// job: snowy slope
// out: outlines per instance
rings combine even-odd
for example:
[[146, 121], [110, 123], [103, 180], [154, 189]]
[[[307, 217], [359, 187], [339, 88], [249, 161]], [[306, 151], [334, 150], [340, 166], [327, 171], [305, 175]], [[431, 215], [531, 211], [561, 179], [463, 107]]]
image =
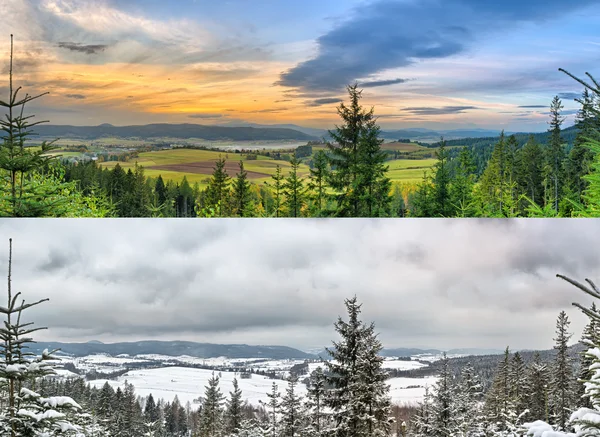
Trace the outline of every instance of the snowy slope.
[[[129, 371], [115, 381], [109, 380], [108, 382], [113, 388], [122, 387], [126, 381], [135, 387], [136, 394], [143, 397], [152, 394], [155, 399], [161, 398], [170, 402], [177, 396], [182, 404], [189, 402], [193, 403], [195, 399], [204, 395], [205, 388], [213, 372], [209, 370], [179, 367], [160, 368]], [[241, 379], [234, 372], [221, 372], [221, 377], [219, 385], [222, 393], [227, 394], [233, 390], [233, 377], [237, 376], [240, 389], [243, 393], [243, 398], [248, 400], [249, 404], [258, 405], [259, 400], [268, 401], [266, 394], [271, 391], [273, 381], [278, 385], [280, 393], [284, 391], [287, 383], [281, 380], [274, 380], [258, 375], [252, 375], [252, 379]], [[107, 380], [94, 380], [89, 383], [96, 387], [102, 387]], [[298, 393], [305, 395], [307, 390], [303, 384], [298, 384]]]

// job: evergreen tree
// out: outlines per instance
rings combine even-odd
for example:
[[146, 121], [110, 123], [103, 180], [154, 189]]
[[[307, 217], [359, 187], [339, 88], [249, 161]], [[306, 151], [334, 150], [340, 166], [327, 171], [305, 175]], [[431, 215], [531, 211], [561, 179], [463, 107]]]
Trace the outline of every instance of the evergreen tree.
[[201, 432], [204, 437], [221, 437], [223, 433], [223, 396], [219, 387], [219, 377], [214, 375], [214, 371], [205, 390], [205, 396], [202, 404], [201, 421]]
[[285, 195], [285, 204], [287, 208], [289, 217], [300, 217], [305, 200], [305, 190], [303, 185], [303, 181], [298, 175], [298, 169], [300, 162], [295, 156], [290, 161], [291, 165], [291, 169], [283, 184], [283, 191]]
[[271, 392], [266, 394], [270, 401], [262, 404], [268, 409], [268, 428], [265, 433], [270, 437], [277, 437], [279, 430], [279, 413], [281, 404], [280, 395], [277, 385], [274, 381], [273, 383]]
[[270, 177], [274, 181], [271, 183], [267, 183], [267, 185], [271, 186], [273, 191], [274, 201], [275, 217], [281, 217], [281, 207], [283, 204], [283, 198], [284, 184], [285, 178], [282, 174], [281, 167], [277, 165], [275, 174]]
[[510, 388], [510, 395], [517, 415], [520, 415], [527, 410], [529, 387], [528, 388], [526, 369], [524, 362], [518, 350], [513, 356], [510, 367], [510, 380], [509, 384]]
[[313, 205], [313, 215], [320, 216], [325, 207], [327, 199], [327, 179], [329, 178], [329, 174], [327, 156], [324, 151], [320, 150], [314, 155], [313, 164], [313, 168], [310, 169], [310, 177], [309, 179], [308, 188], [311, 192], [310, 198]]
[[234, 183], [233, 191], [234, 213], [240, 217], [246, 217], [250, 216], [252, 211], [250, 197], [250, 184], [247, 178], [247, 173], [244, 168], [243, 161], [240, 161], [239, 165], [240, 169], [236, 176]]
[[546, 155], [545, 174], [545, 181], [547, 193], [547, 203], [552, 203], [554, 210], [558, 213], [563, 184], [563, 164], [565, 157], [565, 152], [563, 142], [561, 135], [561, 126], [565, 119], [560, 115], [563, 108], [560, 98], [555, 95], [550, 108], [550, 126], [549, 131], [551, 135]]
[[574, 145], [570, 152], [565, 164], [565, 173], [567, 189], [574, 195], [574, 201], [581, 203], [583, 200], [583, 194], [587, 186], [587, 181], [583, 178], [590, 173], [592, 163], [594, 156], [593, 152], [585, 145], [589, 139], [593, 139], [596, 135], [594, 130], [595, 124], [595, 119], [593, 111], [593, 98], [586, 87], [579, 102], [582, 106], [577, 115], [576, 124], [578, 131], [574, 141]]
[[57, 173], [56, 158], [47, 153], [55, 149], [52, 142], [43, 141], [40, 148], [25, 147], [25, 143], [32, 134], [32, 128], [46, 121], [30, 122], [33, 115], [24, 115], [25, 105], [49, 93], [32, 96], [28, 94], [19, 98], [20, 87], [13, 89], [13, 34], [11, 36], [9, 67], [8, 101], [0, 101], [0, 107], [5, 108], [6, 114], [0, 121], [0, 128], [4, 133], [0, 147], [0, 168], [2, 172], [0, 182], [0, 216], [23, 217], [64, 216], [70, 213], [71, 201], [68, 192], [75, 189], [74, 184], [64, 183], [61, 177], [52, 177]]
[[467, 363], [467, 365], [462, 369], [460, 381], [455, 391], [455, 406], [454, 410], [455, 418], [455, 437], [471, 437], [480, 436], [483, 431], [483, 418], [480, 403], [483, 389], [475, 372], [471, 363]]
[[[374, 351], [379, 351], [381, 346], [376, 339], [373, 333], [373, 324], [367, 327], [359, 320], [360, 308], [356, 296], [351, 299], [347, 299], [345, 303], [348, 313], [348, 323], [339, 317], [334, 327], [341, 337], [341, 341], [333, 342], [334, 347], [327, 350], [333, 360], [324, 363], [328, 370], [327, 382], [331, 387], [325, 405], [330, 408], [334, 427], [333, 433], [337, 436], [344, 437], [357, 437], [371, 435], [381, 435], [389, 431], [387, 419], [383, 424], [381, 415], [389, 408], [389, 401], [387, 397], [387, 386], [381, 383], [382, 371], [380, 362], [372, 359]], [[372, 389], [373, 393], [368, 392]]]
[[426, 385], [423, 401], [419, 404], [417, 412], [416, 411], [414, 419], [411, 423], [415, 437], [431, 437], [433, 428], [433, 401], [431, 392], [429, 387]]
[[529, 394], [528, 399], [529, 413], [527, 417], [532, 421], [541, 420], [549, 421], [549, 388], [548, 384], [549, 380], [549, 370], [546, 364], [542, 362], [538, 351], [536, 352], [533, 360], [528, 367], [528, 378]]
[[305, 418], [302, 403], [302, 399], [298, 394], [296, 390], [296, 386], [298, 382], [297, 375], [291, 374], [288, 378], [288, 386], [285, 395], [282, 397], [280, 406], [281, 408], [281, 421], [282, 431], [280, 435], [284, 437], [299, 437], [302, 431]]
[[243, 405], [242, 396], [242, 392], [238, 385], [237, 378], [234, 378], [233, 383], [233, 390], [230, 394], [229, 400], [227, 401], [226, 418], [226, 426], [225, 428], [227, 435], [236, 434], [240, 428], [242, 420], [242, 409]]
[[362, 217], [374, 212], [375, 205], [389, 205], [389, 194], [390, 186], [385, 175], [387, 168], [383, 165], [384, 155], [380, 153], [380, 141], [378, 137], [379, 128], [375, 121], [373, 107], [370, 111], [366, 111], [360, 106], [361, 92], [357, 84], [346, 87], [351, 101], [348, 107], [342, 102], [338, 108], [338, 113], [344, 123], [340, 126], [336, 126], [336, 130], [328, 132], [335, 142], [327, 144], [329, 151], [328, 160], [331, 167], [330, 185], [337, 193], [333, 196], [337, 202], [337, 215], [347, 217]]
[[380, 128], [376, 123], [376, 119], [373, 117], [366, 119], [360, 136], [359, 143], [358, 167], [359, 173], [357, 188], [360, 197], [359, 201], [363, 210], [361, 216], [372, 217], [384, 217], [389, 215], [390, 211], [391, 195], [391, 181], [386, 175], [389, 168], [385, 163], [387, 154], [380, 148], [384, 139], [379, 139], [380, 133]]
[[0, 388], [3, 384], [6, 388], [7, 403], [0, 408], [0, 435], [10, 437], [80, 435], [80, 428], [74, 424], [79, 415], [81, 419], [81, 406], [71, 398], [66, 396], [55, 396], [45, 397], [36, 392], [36, 381], [49, 375], [55, 374], [54, 366], [49, 361], [56, 359], [47, 349], [39, 357], [27, 350], [33, 341], [31, 334], [44, 328], [34, 328], [32, 323], [26, 323], [23, 319], [23, 311], [50, 300], [45, 299], [32, 303], [27, 303], [23, 300], [19, 301], [21, 293], [12, 294], [12, 238], [9, 243], [7, 306], [0, 306], [0, 314], [4, 315], [5, 319], [0, 327]]
[[572, 394], [573, 386], [573, 371], [570, 357], [568, 353], [568, 342], [572, 335], [567, 331], [570, 323], [565, 312], [561, 311], [557, 319], [555, 344], [556, 356], [552, 372], [551, 405], [552, 412], [559, 430], [567, 430], [567, 426], [574, 402]]
[[[536, 141], [534, 136], [530, 135], [527, 142], [520, 151], [520, 156], [517, 180], [519, 189], [530, 201], [539, 206], [544, 206], [543, 167], [544, 153], [541, 147]], [[527, 205], [525, 202], [520, 209], [524, 210]]]
[[514, 407], [511, 397], [510, 378], [510, 354], [508, 346], [505, 350], [503, 359], [498, 366], [492, 386], [488, 392], [486, 398], [486, 413], [487, 419], [490, 424], [490, 429], [496, 432], [508, 431], [511, 422], [515, 417], [516, 413]]
[[[593, 363], [593, 357], [592, 359], [586, 351], [600, 344], [600, 328], [596, 320], [596, 319], [591, 318], [589, 322], [584, 329], [582, 336], [581, 343], [587, 348], [580, 355], [580, 361], [577, 390], [575, 394], [577, 407], [592, 408], [591, 400], [586, 394], [585, 383], [590, 380], [592, 376], [592, 372], [590, 369]], [[594, 302], [590, 310], [595, 313], [598, 312]]]
[[307, 392], [308, 400], [307, 405], [310, 422], [310, 426], [313, 432], [309, 433], [316, 437], [320, 437], [323, 435], [325, 414], [323, 406], [326, 395], [326, 378], [321, 367], [320, 366], [311, 373], [307, 387]]
[[437, 437], [448, 437], [452, 436], [457, 432], [456, 413], [456, 409], [454, 404], [453, 393], [452, 378], [449, 371], [448, 362], [448, 358], [444, 352], [442, 360], [442, 369], [437, 383], [435, 389], [435, 394], [433, 399], [432, 410], [431, 435]]
[[207, 189], [207, 206], [214, 209], [217, 217], [222, 217], [227, 216], [230, 191], [229, 187], [231, 180], [225, 168], [226, 162], [225, 158], [220, 158], [215, 162], [215, 166]]
[[453, 210], [450, 195], [450, 185], [451, 179], [449, 165], [449, 154], [445, 142], [442, 137], [439, 148], [435, 152], [435, 154], [437, 161], [434, 166], [433, 185], [433, 208], [435, 212], [434, 215], [438, 217], [451, 217], [453, 214]]
[[475, 182], [476, 174], [476, 167], [472, 149], [468, 147], [463, 147], [458, 156], [458, 164], [455, 176], [450, 187], [450, 196], [453, 207], [457, 212], [459, 217], [471, 217], [475, 214], [473, 203], [473, 189]]

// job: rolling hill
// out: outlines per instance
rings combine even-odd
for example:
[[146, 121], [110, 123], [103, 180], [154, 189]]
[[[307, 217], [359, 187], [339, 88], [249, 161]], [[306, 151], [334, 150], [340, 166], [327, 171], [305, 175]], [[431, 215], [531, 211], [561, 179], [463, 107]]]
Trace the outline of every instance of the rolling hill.
[[173, 124], [161, 123], [155, 124], [128, 126], [115, 126], [108, 124], [104, 124], [96, 126], [44, 125], [37, 125], [35, 131], [39, 137], [48, 138], [68, 138], [95, 139], [104, 137], [135, 138], [145, 139], [154, 138], [173, 138], [184, 139], [195, 138], [215, 141], [219, 140], [242, 141], [294, 140], [299, 141], [317, 140], [317, 137], [288, 128], [227, 127], [221, 126], [210, 126], [195, 124]]
[[146, 341], [105, 344], [100, 342], [92, 341], [93, 342], [81, 343], [39, 342], [31, 346], [33, 352], [40, 353], [45, 349], [51, 350], [60, 349], [62, 353], [75, 356], [84, 356], [103, 353], [113, 356], [124, 354], [130, 355], [153, 354], [172, 356], [180, 356], [185, 355], [200, 358], [214, 358], [218, 357], [237, 358], [260, 358], [283, 359], [311, 359], [317, 357], [293, 348], [282, 346], [258, 346], [239, 344], [233, 345], [202, 343], [183, 341]]

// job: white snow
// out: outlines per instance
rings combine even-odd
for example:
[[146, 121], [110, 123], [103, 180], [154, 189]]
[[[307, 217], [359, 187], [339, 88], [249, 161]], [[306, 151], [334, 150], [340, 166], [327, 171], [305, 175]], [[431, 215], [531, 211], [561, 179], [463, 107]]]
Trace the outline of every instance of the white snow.
[[[212, 370], [177, 367], [166, 367], [162, 368], [137, 370], [130, 371], [120, 377], [117, 381], [109, 380], [98, 380], [90, 381], [91, 385], [100, 388], [107, 382], [115, 389], [119, 387], [123, 388], [125, 381], [134, 386], [137, 395], [144, 397], [152, 394], [155, 399], [163, 399], [170, 402], [177, 396], [182, 404], [191, 403], [196, 399], [204, 395], [205, 387], [213, 374]], [[252, 375], [252, 379], [241, 379], [238, 374], [231, 372], [215, 372], [215, 374], [222, 373], [219, 385], [221, 392], [228, 396], [229, 392], [233, 390], [232, 378], [237, 377], [239, 386], [243, 393], [243, 399], [254, 405], [258, 405], [259, 400], [268, 401], [266, 394], [271, 391], [272, 383], [276, 383], [281, 393], [287, 386], [287, 382], [282, 380], [274, 380], [258, 375]], [[300, 383], [297, 390], [301, 394], [306, 394], [306, 387]]]
[[425, 393], [425, 387], [431, 387], [436, 383], [438, 378], [434, 376], [419, 378], [409, 378], [403, 377], [387, 379], [386, 383], [390, 386], [390, 394], [393, 403], [401, 404], [416, 403], [423, 400]]

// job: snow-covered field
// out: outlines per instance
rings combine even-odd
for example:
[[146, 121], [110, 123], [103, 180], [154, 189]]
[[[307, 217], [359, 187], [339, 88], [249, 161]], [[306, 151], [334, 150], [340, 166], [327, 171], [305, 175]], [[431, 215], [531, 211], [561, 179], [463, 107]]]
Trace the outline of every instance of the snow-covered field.
[[[243, 366], [265, 371], [275, 371], [287, 374], [292, 365], [304, 363], [304, 360], [271, 360], [255, 358], [230, 359], [224, 357], [205, 359], [183, 356], [175, 357], [160, 355], [119, 356], [113, 357], [106, 355], [93, 355], [84, 357], [63, 357], [61, 361], [72, 363], [77, 369], [87, 372], [94, 370], [101, 372], [112, 372], [138, 366], [144, 363], [152, 363], [154, 368], [146, 368], [131, 370], [115, 380], [93, 380], [89, 384], [101, 388], [107, 381], [113, 388], [122, 387], [126, 381], [134, 386], [137, 394], [143, 397], [152, 394], [155, 399], [163, 399], [170, 402], [177, 396], [182, 404], [192, 403], [204, 394], [205, 388], [213, 370], [177, 366], [181, 365], [195, 365], [216, 367]], [[220, 385], [221, 390], [226, 396], [233, 388], [232, 384], [233, 378], [237, 377], [239, 385], [243, 392], [243, 398], [253, 405], [258, 405], [260, 401], [268, 402], [267, 393], [271, 391], [272, 383], [276, 383], [280, 392], [284, 393], [287, 383], [279, 379], [271, 379], [254, 373], [250, 379], [242, 379], [238, 373], [215, 370], [221, 374]], [[394, 403], [414, 403], [423, 399], [426, 386], [434, 385], [436, 377], [418, 378], [404, 378], [392, 378], [387, 381], [391, 388], [390, 394]], [[428, 365], [415, 361], [400, 360], [393, 358], [386, 358], [382, 367], [389, 369], [407, 370], [421, 368]], [[318, 362], [308, 363], [309, 373], [324, 364]], [[77, 376], [66, 370], [59, 370], [59, 376], [72, 377]], [[300, 394], [306, 394], [306, 387], [301, 382], [297, 387]]]
[[[193, 403], [195, 399], [204, 395], [205, 388], [214, 371], [201, 369], [176, 367], [164, 367], [166, 368], [149, 369], [129, 371], [115, 381], [109, 380], [108, 382], [113, 388], [122, 387], [126, 381], [134, 386], [137, 394], [141, 396], [152, 394], [155, 399], [161, 398], [167, 401], [172, 401], [176, 395], [182, 404], [189, 402]], [[277, 384], [279, 391], [283, 393], [287, 385], [286, 381], [270, 379], [260, 375], [252, 375], [252, 379], [240, 379], [239, 375], [232, 372], [215, 372], [215, 374], [221, 374], [220, 385], [221, 392], [228, 396], [229, 392], [233, 390], [233, 378], [237, 376], [239, 385], [245, 399], [251, 404], [258, 405], [259, 401], [268, 401], [266, 394], [271, 391], [273, 381]], [[102, 387], [107, 380], [90, 381], [91, 386]], [[306, 387], [302, 384], [298, 384], [298, 393], [306, 394]]]

